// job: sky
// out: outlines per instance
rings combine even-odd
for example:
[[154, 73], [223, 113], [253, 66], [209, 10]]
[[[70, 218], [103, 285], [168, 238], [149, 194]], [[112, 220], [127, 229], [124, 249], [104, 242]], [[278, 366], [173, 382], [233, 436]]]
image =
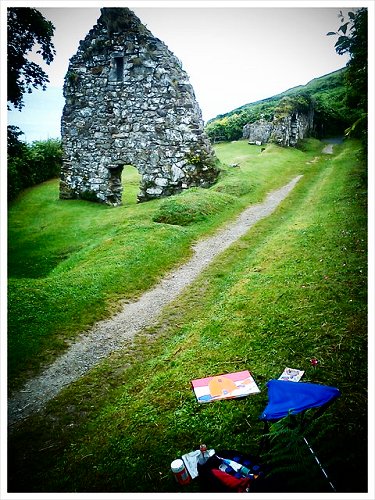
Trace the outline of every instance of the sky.
[[[111, 2], [111, 6], [129, 7], [156, 37], [162, 40], [180, 60], [191, 81], [205, 121], [247, 103], [272, 96], [298, 85], [303, 85], [315, 78], [344, 67], [349, 57], [336, 54], [334, 47], [336, 37], [325, 35], [330, 31], [336, 31], [340, 25], [339, 11], [348, 12], [347, 5], [356, 5], [356, 0], [349, 4], [344, 0], [340, 3], [303, 1], [283, 2], [195, 2]], [[105, 6], [105, 0], [101, 4], [86, 2], [39, 2], [38, 10], [56, 26], [53, 41], [56, 51], [55, 61], [49, 66], [45, 65], [39, 56], [32, 59], [45, 69], [50, 81], [47, 91], [35, 91], [25, 96], [25, 106], [21, 112], [14, 110], [8, 113], [8, 123], [19, 126], [26, 134], [20, 138], [29, 142], [60, 136], [60, 119], [64, 103], [62, 88], [70, 57], [76, 53], [79, 43], [93, 26], [100, 15], [99, 5]]]

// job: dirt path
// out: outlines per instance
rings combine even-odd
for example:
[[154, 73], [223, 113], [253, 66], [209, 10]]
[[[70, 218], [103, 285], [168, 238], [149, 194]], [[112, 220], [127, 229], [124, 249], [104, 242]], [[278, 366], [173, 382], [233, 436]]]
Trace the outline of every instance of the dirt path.
[[256, 222], [271, 214], [286, 197], [302, 176], [298, 176], [289, 183], [281, 188], [270, 193], [263, 203], [251, 206], [243, 211], [237, 220], [207, 239], [201, 241], [193, 247], [194, 254], [190, 261], [171, 272], [157, 286], [145, 293], [135, 302], [126, 304], [120, 312], [111, 318], [96, 323], [91, 330], [80, 335], [75, 343], [51, 365], [44, 370], [40, 375], [27, 382], [24, 387], [11, 398], [8, 405], [9, 423], [11, 425], [33, 413], [42, 409], [48, 401], [57, 395], [61, 389], [78, 379], [112, 352], [121, 349], [124, 344], [129, 344], [137, 332], [154, 323], [163, 308], [177, 297], [184, 288], [190, 284], [210, 263], [214, 258], [247, 232]]

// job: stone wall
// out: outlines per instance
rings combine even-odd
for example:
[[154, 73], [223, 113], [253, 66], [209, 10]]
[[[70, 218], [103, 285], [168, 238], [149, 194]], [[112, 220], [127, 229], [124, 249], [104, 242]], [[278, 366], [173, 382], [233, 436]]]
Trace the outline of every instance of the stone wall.
[[243, 137], [249, 139], [249, 144], [263, 144], [268, 142], [273, 128], [273, 124], [261, 118], [260, 120], [252, 123], [246, 124], [243, 129]]
[[302, 139], [312, 132], [313, 128], [313, 111], [312, 109], [307, 112], [303, 113], [295, 110], [284, 116], [275, 116], [273, 120], [269, 122], [263, 119], [245, 125], [243, 129], [243, 138], [247, 138], [250, 144], [264, 144], [270, 142], [283, 146], [295, 146]]
[[311, 110], [307, 113], [303, 113], [295, 111], [283, 117], [278, 118], [274, 118], [273, 125], [273, 129], [269, 141], [283, 146], [296, 146], [298, 142], [308, 135], [313, 129], [313, 111]]
[[139, 201], [171, 195], [191, 186], [209, 187], [217, 178], [216, 158], [209, 141], [204, 132], [201, 112], [187, 75], [179, 61], [163, 42], [153, 36], [128, 8], [104, 8], [95, 26], [80, 44], [77, 52], [70, 62], [64, 85], [65, 106], [63, 112], [61, 128], [64, 155], [60, 186], [60, 198], [81, 198], [113, 205], [120, 205], [122, 196], [121, 173], [124, 165], [131, 164], [137, 168], [141, 175]]

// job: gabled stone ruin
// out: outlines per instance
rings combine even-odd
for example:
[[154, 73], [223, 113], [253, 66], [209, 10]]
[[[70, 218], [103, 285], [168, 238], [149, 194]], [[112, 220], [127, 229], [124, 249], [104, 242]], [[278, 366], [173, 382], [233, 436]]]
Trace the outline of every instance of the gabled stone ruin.
[[154, 36], [128, 8], [103, 8], [97, 23], [80, 44], [77, 52], [70, 62], [64, 85], [65, 106], [63, 111], [61, 128], [64, 155], [60, 186], [60, 198], [67, 199], [78, 198], [101, 202], [115, 206], [121, 204], [122, 193], [121, 176], [123, 166], [129, 164], [135, 166], [141, 175], [140, 191], [138, 195], [138, 202], [174, 194], [193, 186], [209, 187], [217, 178], [216, 158], [205, 132], [201, 112], [188, 77], [180, 62], [162, 41]]
[[289, 109], [282, 108], [283, 111], [277, 110], [272, 121], [267, 121], [262, 118], [255, 122], [246, 124], [243, 129], [243, 138], [248, 139], [249, 144], [256, 144], [275, 143], [281, 146], [296, 146], [298, 142], [313, 132], [314, 122], [314, 112], [313, 107], [310, 103], [304, 106], [305, 109], [302, 110], [297, 107], [289, 106]]

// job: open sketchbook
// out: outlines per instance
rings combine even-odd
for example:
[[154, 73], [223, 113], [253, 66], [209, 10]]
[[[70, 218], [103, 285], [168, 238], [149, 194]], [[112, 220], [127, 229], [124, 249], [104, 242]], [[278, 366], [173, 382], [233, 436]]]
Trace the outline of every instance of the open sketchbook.
[[255, 381], [249, 371], [245, 370], [240, 372], [225, 374], [198, 379], [192, 381], [192, 384], [198, 403], [205, 403], [217, 400], [242, 397], [250, 394], [259, 393], [260, 391]]

